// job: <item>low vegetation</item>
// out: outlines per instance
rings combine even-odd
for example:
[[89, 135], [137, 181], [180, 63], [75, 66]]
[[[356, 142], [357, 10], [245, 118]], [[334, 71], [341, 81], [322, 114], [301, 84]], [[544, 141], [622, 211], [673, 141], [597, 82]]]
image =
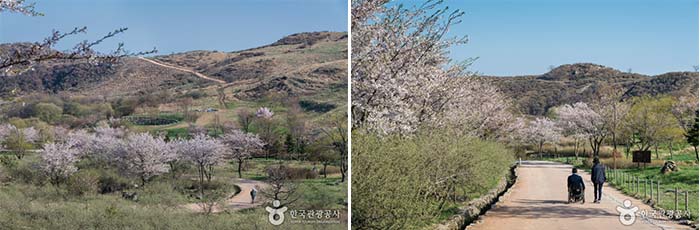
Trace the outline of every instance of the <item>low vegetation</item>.
[[512, 152], [499, 144], [466, 136], [456, 137], [448, 133], [421, 135], [411, 138], [396, 136], [381, 137], [369, 135], [354, 135], [353, 144], [353, 170], [360, 173], [355, 173], [352, 178], [353, 196], [359, 199], [353, 199], [353, 226], [378, 229], [395, 229], [416, 228], [440, 221], [445, 215], [456, 214], [453, 210], [482, 195], [492, 188], [506, 175], [508, 168], [513, 162]]

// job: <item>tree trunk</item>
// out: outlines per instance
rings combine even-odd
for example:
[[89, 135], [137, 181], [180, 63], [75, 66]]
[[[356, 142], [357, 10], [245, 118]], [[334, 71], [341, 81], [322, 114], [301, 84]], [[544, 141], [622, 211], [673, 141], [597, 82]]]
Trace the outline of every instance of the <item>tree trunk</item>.
[[244, 160], [240, 159], [238, 161], [238, 174], [239, 178], [242, 178], [242, 165], [243, 161]]
[[327, 178], [327, 170], [326, 172], [327, 165], [325, 162], [323, 165], [323, 172], [324, 178]]
[[696, 157], [696, 161], [700, 161], [700, 156], [698, 150], [698, 146], [694, 145], [693, 146], [695, 153]]
[[340, 181], [341, 183], [345, 181], [346, 175], [345, 171], [341, 169], [341, 181]]
[[673, 158], [673, 142], [671, 141], [669, 141], [669, 147], [670, 157]]
[[658, 148], [658, 144], [654, 144], [655, 151], [656, 159], [659, 159]]
[[575, 160], [578, 160], [578, 149], [579, 143], [578, 139], [575, 139], [575, 147], [574, 152], [575, 156]]
[[199, 164], [199, 173], [200, 179], [199, 188], [200, 198], [203, 198], [203, 190], [204, 172], [204, 165]]
[[616, 169], [616, 163], [617, 147], [616, 136], [614, 132], [613, 131], [612, 135], [613, 153], [612, 151], [613, 159], [613, 169]]

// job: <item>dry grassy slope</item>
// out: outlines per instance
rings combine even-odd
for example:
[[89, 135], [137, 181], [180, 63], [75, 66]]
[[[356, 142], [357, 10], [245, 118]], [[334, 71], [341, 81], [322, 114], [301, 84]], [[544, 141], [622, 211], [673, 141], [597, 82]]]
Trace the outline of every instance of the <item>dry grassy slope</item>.
[[579, 63], [559, 66], [547, 73], [539, 75], [508, 77], [485, 77], [499, 87], [501, 91], [513, 98], [516, 106], [523, 113], [533, 115], [544, 115], [552, 107], [568, 103], [572, 103], [580, 101], [588, 102], [600, 87], [606, 85], [615, 85], [627, 90], [627, 96], [654, 95], [693, 95], [698, 93], [698, 72], [672, 72], [654, 76], [650, 76], [634, 73], [627, 73], [600, 65], [585, 63]]
[[227, 53], [214, 51], [195, 51], [155, 57], [155, 60], [168, 64], [186, 67], [212, 77], [235, 83], [239, 91], [238, 96], [245, 98], [258, 98], [270, 92], [280, 92], [293, 95], [309, 95], [331, 87], [345, 87], [347, 76], [347, 34], [332, 32], [315, 32], [290, 35], [270, 45], [246, 50]]
[[[211, 77], [234, 83], [237, 96], [247, 99], [259, 98], [270, 92], [281, 92], [288, 95], [309, 96], [330, 88], [345, 88], [347, 84], [347, 33], [325, 32], [298, 33], [285, 37], [270, 45], [237, 52], [197, 51], [154, 57], [155, 60], [172, 65], [191, 69]], [[80, 63], [44, 63], [33, 71], [29, 71], [17, 76], [4, 76], [0, 73], [0, 97], [18, 96], [35, 93], [53, 93], [77, 95], [102, 95], [108, 97], [116, 97], [144, 92], [153, 92], [163, 89], [182, 91], [210, 86], [214, 83], [200, 79], [190, 73], [160, 66], [135, 58], [126, 58], [118, 65], [112, 68], [103, 68]], [[21, 44], [0, 44], [0, 53], [17, 47], [21, 48]]]
[[198, 78], [192, 74], [163, 67], [154, 65], [134, 58], [129, 58], [123, 61], [123, 66], [117, 69], [115, 73], [104, 81], [94, 86], [72, 93], [82, 95], [102, 95], [109, 98], [140, 93], [149, 93], [154, 91], [167, 89], [173, 91], [177, 91], [181, 89], [197, 88], [213, 84], [211, 82]]

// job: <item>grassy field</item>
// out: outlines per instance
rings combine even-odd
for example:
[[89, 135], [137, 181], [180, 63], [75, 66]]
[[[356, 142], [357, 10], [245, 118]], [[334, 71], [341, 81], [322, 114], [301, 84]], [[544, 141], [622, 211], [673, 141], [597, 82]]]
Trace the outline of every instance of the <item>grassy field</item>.
[[[274, 229], [267, 219], [268, 214], [264, 209], [264, 205], [258, 208], [209, 214], [194, 213], [181, 205], [196, 202], [196, 173], [192, 167], [177, 179], [170, 174], [161, 175], [142, 187], [135, 188], [131, 187], [122, 191], [139, 193], [138, 201], [123, 199], [120, 192], [90, 192], [80, 195], [74, 193], [74, 189], [69, 183], [56, 187], [48, 183], [35, 167], [38, 158], [35, 154], [31, 154], [11, 166], [4, 164], [0, 166], [0, 211], [0, 229], [230, 229], [234, 227], [240, 229]], [[305, 179], [297, 180], [299, 199], [288, 206], [290, 210], [341, 210], [340, 224], [315, 224], [287, 223], [283, 225], [286, 229], [346, 229], [347, 211], [347, 182], [338, 184], [339, 176], [331, 173], [328, 178]], [[231, 195], [240, 191], [234, 182], [237, 176], [236, 165], [227, 163], [216, 166], [211, 185]], [[262, 180], [266, 178], [264, 171], [266, 166], [277, 164], [280, 160], [264, 159], [252, 159], [247, 165], [244, 178]], [[106, 175], [128, 184], [138, 183], [133, 180], [119, 176], [116, 172], [102, 170], [86, 165], [78, 165], [83, 167], [76, 175], [93, 173]], [[312, 168], [314, 163], [305, 161], [285, 161], [285, 165], [292, 167]]]

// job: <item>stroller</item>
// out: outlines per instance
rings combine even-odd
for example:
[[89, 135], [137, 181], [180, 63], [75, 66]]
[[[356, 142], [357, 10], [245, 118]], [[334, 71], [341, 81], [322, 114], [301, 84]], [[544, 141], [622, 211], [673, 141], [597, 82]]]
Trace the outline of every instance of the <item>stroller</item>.
[[583, 188], [579, 185], [580, 186], [574, 186], [569, 188], [568, 191], [568, 203], [574, 203], [580, 201], [581, 201], [582, 204], [585, 203], [585, 189]]

